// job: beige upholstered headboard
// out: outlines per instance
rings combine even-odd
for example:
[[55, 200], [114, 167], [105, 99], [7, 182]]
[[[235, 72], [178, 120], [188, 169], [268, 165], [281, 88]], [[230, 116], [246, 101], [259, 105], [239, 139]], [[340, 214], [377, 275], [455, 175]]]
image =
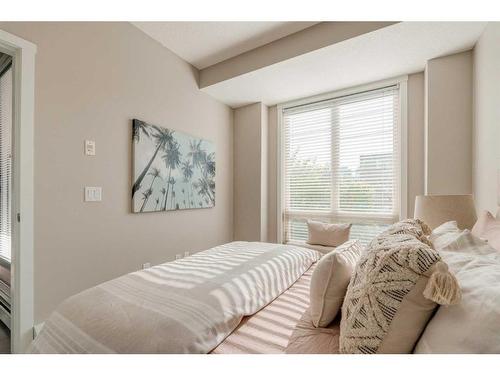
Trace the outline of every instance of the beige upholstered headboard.
[[457, 222], [459, 228], [464, 229], [471, 229], [475, 223], [477, 219], [476, 211], [472, 195], [420, 195], [416, 197], [415, 203], [414, 218], [421, 219], [433, 229], [447, 221], [454, 220]]

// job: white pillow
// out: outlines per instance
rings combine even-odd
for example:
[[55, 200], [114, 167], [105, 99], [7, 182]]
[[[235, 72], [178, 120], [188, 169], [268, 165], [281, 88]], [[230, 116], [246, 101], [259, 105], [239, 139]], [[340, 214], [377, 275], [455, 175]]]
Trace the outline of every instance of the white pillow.
[[444, 223], [432, 230], [432, 235], [431, 233], [430, 237], [435, 236], [439, 236], [447, 233], [460, 231], [460, 229], [459, 229], [456, 221], [449, 221]]
[[453, 238], [449, 237], [450, 240], [440, 247], [438, 251], [456, 252], [467, 253], [481, 255], [495, 254], [495, 249], [486, 241], [472, 234], [470, 230], [466, 229], [454, 235]]
[[338, 313], [341, 307], [352, 275], [357, 262], [365, 249], [358, 240], [350, 240], [341, 245], [329, 253], [323, 256], [318, 262], [311, 277], [310, 288], [310, 309], [311, 319], [315, 327], [327, 327], [334, 319]]
[[443, 247], [448, 243], [454, 240], [457, 235], [461, 233], [461, 231], [458, 227], [456, 221], [450, 221], [446, 222], [435, 228], [429, 236], [429, 240], [434, 245], [434, 249], [438, 250]]
[[444, 249], [440, 250], [440, 254], [456, 277], [460, 285], [463, 297], [458, 305], [441, 306], [428, 324], [416, 346], [414, 353], [500, 353], [500, 253], [476, 237], [467, 230], [458, 235], [457, 240], [448, 244]]
[[500, 219], [496, 219], [489, 211], [483, 211], [479, 216], [476, 222], [471, 231], [474, 235], [478, 237], [483, 238], [488, 241], [489, 244], [498, 251], [500, 251]]
[[308, 238], [307, 243], [311, 245], [320, 245], [332, 247], [337, 247], [349, 240], [350, 231], [352, 224], [331, 224], [315, 221], [309, 220], [307, 221], [308, 231]]

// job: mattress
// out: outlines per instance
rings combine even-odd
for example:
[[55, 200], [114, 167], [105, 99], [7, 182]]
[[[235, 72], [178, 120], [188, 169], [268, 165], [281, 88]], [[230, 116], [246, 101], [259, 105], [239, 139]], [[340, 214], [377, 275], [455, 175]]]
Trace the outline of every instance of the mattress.
[[309, 302], [309, 286], [312, 273], [316, 265], [316, 262], [287, 290], [265, 307], [253, 315], [244, 318], [235, 330], [217, 347], [210, 354], [281, 354], [285, 353], [294, 354], [333, 354], [338, 353], [339, 319], [335, 320], [328, 328], [316, 328], [312, 325], [308, 310]]

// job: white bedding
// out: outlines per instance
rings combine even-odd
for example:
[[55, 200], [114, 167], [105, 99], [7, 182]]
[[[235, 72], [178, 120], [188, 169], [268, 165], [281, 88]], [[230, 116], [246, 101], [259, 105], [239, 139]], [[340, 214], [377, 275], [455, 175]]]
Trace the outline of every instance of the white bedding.
[[129, 274], [99, 285], [74, 296], [63, 302], [49, 318], [32, 345], [31, 351], [35, 353], [208, 353], [226, 338], [238, 325], [243, 317], [254, 314], [290, 287], [321, 256], [318, 252], [296, 246], [251, 242], [233, 242], [204, 251], [183, 259]]
[[459, 304], [448, 306], [440, 306], [426, 328], [417, 344], [414, 352], [419, 354], [472, 353], [500, 353], [500, 253], [485, 242], [471, 234], [469, 230], [455, 232], [454, 236], [446, 234], [446, 241], [441, 241], [440, 254], [456, 277], [462, 290], [462, 297]]

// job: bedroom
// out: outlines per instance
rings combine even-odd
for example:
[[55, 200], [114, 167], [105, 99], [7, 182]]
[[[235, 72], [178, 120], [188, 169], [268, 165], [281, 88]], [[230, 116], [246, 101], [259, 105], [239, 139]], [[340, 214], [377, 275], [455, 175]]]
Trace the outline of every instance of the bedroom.
[[[2, 53], [11, 56], [11, 79], [14, 116], [1, 124], [12, 123], [12, 151], [2, 154], [2, 166], [12, 154], [12, 206], [2, 220], [12, 226], [12, 242], [2, 245], [2, 256], [11, 262], [1, 266], [9, 287], [1, 294], [9, 353], [102, 353], [340, 353], [500, 353], [500, 337], [494, 333], [500, 319], [495, 305], [483, 310], [484, 327], [459, 319], [455, 312], [469, 300], [468, 273], [462, 275], [456, 259], [443, 258], [437, 248], [440, 224], [456, 220], [456, 227], [444, 227], [446, 238], [456, 235], [454, 246], [465, 238], [482, 252], [495, 249], [499, 186], [498, 105], [500, 24], [487, 14], [467, 22], [414, 20], [407, 16], [366, 18], [293, 17], [262, 22], [258, 15], [248, 22], [197, 21], [175, 22], [167, 16], [157, 22], [125, 15], [119, 22], [69, 22], [76, 18], [62, 14], [57, 22], [18, 21], [32, 18], [23, 14], [0, 23]], [[395, 345], [386, 338], [364, 346], [354, 339], [356, 322], [347, 319], [347, 312], [363, 270], [357, 259], [363, 257], [399, 223], [416, 248], [434, 260], [412, 276], [411, 288], [425, 286], [419, 295], [426, 309], [404, 330], [406, 342]], [[319, 297], [310, 288], [330, 286], [316, 269], [341, 251], [354, 253], [349, 275], [330, 287], [343, 289], [327, 318], [310, 316]], [[485, 254], [492, 277], [477, 279], [478, 289], [495, 293], [484, 286], [499, 284], [496, 252]], [[402, 309], [406, 295], [380, 308], [389, 326], [397, 324], [393, 310]], [[482, 338], [463, 340], [453, 327], [481, 330]], [[427, 225], [417, 222], [402, 224], [402, 219], [421, 218]], [[306, 333], [316, 332], [317, 343], [305, 340]], [[495, 299], [499, 294], [483, 294], [473, 298]], [[446, 343], [438, 339], [443, 331], [450, 335]], [[429, 280], [428, 285], [413, 278], [417, 274]], [[166, 335], [151, 336], [162, 328]], [[240, 21], [235, 14], [224, 19]]]

